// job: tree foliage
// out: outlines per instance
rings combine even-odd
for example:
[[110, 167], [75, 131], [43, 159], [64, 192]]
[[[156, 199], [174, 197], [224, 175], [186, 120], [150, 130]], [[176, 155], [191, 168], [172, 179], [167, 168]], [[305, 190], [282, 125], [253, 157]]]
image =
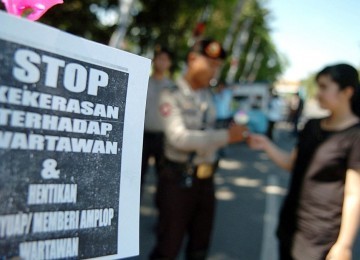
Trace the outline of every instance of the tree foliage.
[[[132, 11], [132, 20], [129, 26], [126, 38], [128, 50], [137, 54], [146, 55], [151, 52], [156, 44], [164, 45], [173, 50], [176, 55], [176, 61], [184, 60], [190, 44], [194, 39], [194, 30], [199, 23], [204, 23], [206, 28], [202, 36], [214, 38], [222, 42], [228, 32], [228, 29], [234, 18], [239, 18], [233, 41], [237, 38], [246, 19], [252, 19], [252, 24], [250, 28], [248, 41], [242, 46], [236, 80], [247, 79], [250, 73], [243, 70], [246, 66], [254, 71], [253, 66], [249, 66], [249, 56], [255, 39], [260, 40], [256, 55], [262, 55], [261, 63], [256, 70], [256, 76], [254, 80], [274, 81], [283, 70], [285, 62], [279, 54], [270, 37], [270, 29], [268, 24], [270, 11], [263, 7], [262, 0], [244, 0], [244, 5], [241, 13], [233, 13], [239, 0], [228, 0], [224, 1], [210, 0], [137, 0]], [[107, 44], [116, 28], [116, 18], [113, 23], [105, 21], [111, 14], [118, 10], [118, 0], [65, 0], [64, 4], [56, 6], [48, 11], [39, 21], [68, 32], [100, 43]], [[226, 75], [230, 61], [230, 57], [225, 67], [223, 75]], [[234, 51], [233, 43], [229, 55]]]
[[156, 44], [166, 46], [174, 51], [176, 58], [180, 60], [183, 59], [188, 48], [188, 41], [192, 36], [192, 32], [205, 6], [206, 1], [202, 0], [186, 0], [181, 1], [175, 0], [140, 0], [140, 9], [138, 15], [134, 16], [133, 21], [129, 28], [127, 39], [131, 44], [135, 44], [139, 49], [138, 53], [143, 54], [152, 50]]
[[117, 0], [85, 0], [87, 1], [79, 0], [65, 0], [64, 4], [58, 5], [49, 10], [41, 19], [40, 21], [44, 23], [68, 32], [85, 38], [105, 44], [108, 44], [111, 34], [115, 29], [115, 25], [109, 26], [104, 25], [100, 20], [97, 11], [103, 9], [103, 10], [116, 9], [118, 2]]
[[[236, 48], [240, 48], [240, 56], [238, 62], [238, 69], [235, 77], [235, 81], [247, 81], [249, 80], [274, 82], [281, 74], [287, 65], [286, 59], [280, 55], [274, 44], [270, 35], [271, 29], [269, 26], [269, 22], [271, 18], [271, 11], [262, 6], [262, 1], [248, 0], [243, 7], [240, 17], [235, 37], [233, 38], [232, 51]], [[244, 33], [243, 28], [247, 20], [250, 20], [250, 26], [247, 31], [249, 33], [247, 42], [242, 47], [234, 46], [237, 37], [241, 37], [241, 34]], [[224, 79], [230, 64], [231, 60], [230, 58], [223, 72], [223, 77]], [[258, 67], [256, 67], [256, 60], [259, 62]], [[254, 76], [253, 80], [250, 76]]]

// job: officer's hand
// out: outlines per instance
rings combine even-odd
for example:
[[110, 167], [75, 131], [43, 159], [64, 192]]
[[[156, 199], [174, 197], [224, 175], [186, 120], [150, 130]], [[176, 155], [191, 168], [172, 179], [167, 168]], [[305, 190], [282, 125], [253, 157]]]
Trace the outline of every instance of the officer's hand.
[[249, 132], [247, 127], [243, 125], [231, 124], [228, 131], [229, 133], [229, 143], [234, 143], [246, 140], [246, 139], [249, 135]]

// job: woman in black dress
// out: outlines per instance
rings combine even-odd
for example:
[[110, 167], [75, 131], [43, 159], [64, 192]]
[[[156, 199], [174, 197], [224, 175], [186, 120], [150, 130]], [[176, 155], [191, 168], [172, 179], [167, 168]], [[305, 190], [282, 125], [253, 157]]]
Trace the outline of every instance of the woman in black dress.
[[318, 87], [317, 97], [321, 107], [326, 109], [331, 113], [327, 118], [309, 120], [300, 134], [297, 145], [290, 155], [277, 147], [265, 136], [252, 134], [249, 138], [248, 142], [251, 148], [265, 151], [276, 164], [292, 173], [289, 190], [282, 207], [277, 232], [280, 244], [280, 259], [285, 260], [292, 259], [307, 260], [311, 259], [342, 260], [351, 259], [352, 246], [356, 237], [360, 218], [360, 100], [359, 95], [360, 89], [358, 72], [352, 66], [345, 64], [330, 65], [318, 73], [316, 80]]

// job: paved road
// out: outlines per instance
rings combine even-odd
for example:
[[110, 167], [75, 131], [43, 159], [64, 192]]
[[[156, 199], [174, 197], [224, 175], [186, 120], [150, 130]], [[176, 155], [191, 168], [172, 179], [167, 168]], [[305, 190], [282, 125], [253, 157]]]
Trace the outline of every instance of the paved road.
[[[215, 180], [217, 188], [216, 196], [218, 201], [216, 218], [209, 260], [231, 260], [235, 259], [254, 260], [277, 260], [277, 242], [274, 235], [279, 207], [284, 196], [289, 178], [288, 173], [281, 170], [272, 163], [264, 153], [249, 150], [245, 144], [230, 145], [226, 150], [226, 157], [220, 161], [219, 169], [216, 174]], [[148, 175], [141, 207], [140, 230], [140, 256], [133, 259], [147, 259], [148, 255], [154, 244], [154, 229], [156, 221], [156, 211], [153, 206], [153, 196], [155, 189], [154, 181], [155, 175], [152, 168]], [[290, 151], [296, 140], [283, 130], [279, 130], [276, 137], [277, 143], [286, 150]], [[360, 259], [359, 249], [355, 252], [354, 259]]]

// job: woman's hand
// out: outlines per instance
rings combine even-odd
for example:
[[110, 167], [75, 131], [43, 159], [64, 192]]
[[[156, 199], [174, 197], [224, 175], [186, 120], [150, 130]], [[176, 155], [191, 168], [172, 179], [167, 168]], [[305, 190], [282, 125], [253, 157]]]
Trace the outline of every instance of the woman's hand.
[[270, 142], [270, 141], [266, 136], [255, 134], [251, 134], [248, 139], [247, 142], [250, 148], [256, 150], [264, 150], [269, 146]]
[[351, 248], [345, 246], [338, 243], [335, 243], [332, 247], [327, 256], [326, 255], [326, 260], [351, 260], [352, 258], [352, 253]]

